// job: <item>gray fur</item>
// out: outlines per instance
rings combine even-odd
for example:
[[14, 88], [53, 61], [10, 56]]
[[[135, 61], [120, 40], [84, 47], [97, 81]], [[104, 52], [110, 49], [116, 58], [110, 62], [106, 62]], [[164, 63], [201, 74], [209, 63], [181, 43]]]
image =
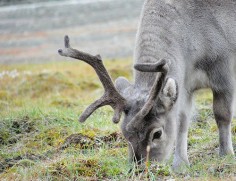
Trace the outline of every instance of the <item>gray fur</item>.
[[134, 58], [135, 67], [134, 76], [134, 84], [129, 83], [127, 79], [123, 78], [118, 78], [115, 83], [115, 87], [103, 64], [100, 56], [94, 56], [72, 48], [69, 43], [69, 36], [64, 36], [65, 48], [58, 50], [60, 55], [81, 60], [87, 63], [93, 67], [102, 83], [105, 91], [103, 96], [88, 107], [79, 118], [82, 123], [98, 108], [109, 104], [114, 110], [113, 122], [117, 123], [120, 119], [122, 112], [126, 113], [121, 127], [123, 133], [129, 144], [129, 152], [130, 160], [141, 162], [147, 155], [147, 148], [151, 148], [149, 158], [153, 160], [163, 161], [168, 159], [175, 147], [173, 167], [176, 170], [189, 163], [187, 153], [187, 138], [192, 106], [192, 100], [194, 91], [207, 87], [213, 90], [213, 109], [217, 125], [219, 129], [219, 155], [234, 154], [231, 136], [231, 124], [236, 102], [236, 93], [235, 89], [236, 79], [236, 0], [145, 0], [138, 30]]
[[[143, 7], [137, 37], [134, 58], [134, 62], [138, 70], [143, 63], [146, 70], [148, 64], [155, 64], [160, 60], [164, 60], [168, 61], [169, 69], [166, 76], [166, 81], [153, 107], [140, 124], [138, 130], [127, 130], [127, 126], [135, 115], [138, 113], [148, 99], [148, 94], [154, 83], [157, 73], [151, 71], [147, 72], [143, 72], [135, 70], [134, 75], [135, 80], [134, 84], [127, 83], [127, 80], [121, 79], [117, 81], [116, 85], [120, 93], [127, 101], [122, 129], [123, 133], [129, 144], [129, 153], [131, 160], [134, 158], [139, 161], [146, 157], [146, 149], [149, 144], [151, 148], [150, 155], [150, 159], [161, 161], [168, 159], [175, 145], [175, 156], [173, 166], [176, 170], [183, 164], [189, 164], [187, 153], [187, 138], [193, 94], [196, 90], [207, 87], [212, 89], [214, 100], [214, 110], [215, 118], [219, 129], [220, 155], [234, 154], [232, 143], [230, 130], [234, 107], [233, 102], [236, 98], [235, 94], [236, 70], [236, 0], [146, 0]], [[155, 130], [163, 131], [160, 138], [152, 139], [153, 135], [158, 135]]]

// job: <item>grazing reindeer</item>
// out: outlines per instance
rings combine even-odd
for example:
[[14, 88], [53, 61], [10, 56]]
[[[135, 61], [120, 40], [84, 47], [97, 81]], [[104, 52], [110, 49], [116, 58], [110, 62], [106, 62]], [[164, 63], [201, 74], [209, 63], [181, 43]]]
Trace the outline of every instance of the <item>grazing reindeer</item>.
[[231, 123], [233, 112], [233, 102], [236, 98], [235, 94], [236, 72], [236, 0], [145, 0], [137, 36], [134, 58], [135, 64], [134, 81], [133, 85], [124, 78], [118, 78], [114, 85], [102, 63], [100, 55], [93, 56], [70, 47], [68, 35], [65, 38], [65, 49], [59, 50], [59, 54], [81, 60], [91, 65], [95, 70], [104, 86], [105, 92], [102, 97], [87, 108], [80, 118], [82, 123], [98, 108], [109, 104], [115, 111], [113, 119], [113, 123], [118, 123], [120, 119], [122, 112], [124, 112], [124, 120], [122, 124], [122, 131], [129, 144], [129, 148], [130, 158], [140, 161], [147, 156], [146, 147], [150, 148], [149, 159], [161, 161], [168, 159], [175, 144], [175, 150], [173, 167], [178, 168], [183, 164], [189, 164], [187, 153], [187, 138], [193, 94], [195, 90], [208, 87], [213, 91], [213, 108], [216, 121], [219, 131], [219, 155], [234, 154], [231, 138]]

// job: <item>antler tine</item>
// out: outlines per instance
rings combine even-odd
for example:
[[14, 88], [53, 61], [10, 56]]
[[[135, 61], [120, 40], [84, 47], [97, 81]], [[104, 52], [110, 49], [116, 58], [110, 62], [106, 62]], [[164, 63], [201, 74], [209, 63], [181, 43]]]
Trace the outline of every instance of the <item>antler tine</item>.
[[146, 65], [143, 67], [141, 66], [142, 64], [136, 64], [139, 65], [134, 67], [137, 68], [141, 71], [146, 72], [145, 69], [146, 70], [151, 70], [147, 72], [156, 72], [160, 70], [163, 72], [157, 72], [156, 78], [149, 94], [148, 100], [147, 101], [143, 107], [129, 123], [126, 128], [130, 132], [133, 128], [136, 129], [141, 125], [140, 123], [142, 122], [144, 118], [150, 111], [152, 109], [155, 102], [162, 88], [162, 86], [165, 80], [166, 75], [169, 69], [169, 67], [164, 59], [163, 61], [153, 64], [144, 64], [142, 65]]
[[100, 55], [94, 56], [84, 52], [74, 49], [70, 47], [69, 39], [70, 38], [66, 35], [64, 39], [65, 47], [64, 49], [59, 49], [58, 52], [61, 56], [64, 56], [73, 58], [81, 60], [87, 63], [93, 67], [97, 74], [105, 90], [104, 95], [99, 99], [90, 105], [82, 114], [79, 120], [80, 122], [84, 122], [95, 110], [101, 107], [106, 105], [110, 105], [114, 110], [113, 123], [118, 123], [120, 119], [126, 100], [119, 94], [114, 85], [105, 67], [104, 66]]
[[167, 70], [163, 69], [163, 66], [168, 63], [167, 62], [165, 59], [161, 59], [161, 60], [155, 63], [151, 63], [135, 64], [134, 67], [135, 69], [142, 72], [164, 72]]

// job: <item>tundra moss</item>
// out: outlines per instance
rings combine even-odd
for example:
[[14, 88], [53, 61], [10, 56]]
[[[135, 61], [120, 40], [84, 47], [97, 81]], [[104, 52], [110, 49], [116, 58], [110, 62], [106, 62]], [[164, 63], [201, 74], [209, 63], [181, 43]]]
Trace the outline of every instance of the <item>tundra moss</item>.
[[[145, 179], [152, 180], [164, 179], [189, 180], [234, 180], [236, 176], [236, 165], [234, 157], [219, 157], [217, 153], [218, 151], [218, 130], [212, 112], [212, 93], [208, 90], [199, 91], [196, 95], [197, 104], [196, 106], [198, 111], [189, 131], [189, 158], [192, 165], [187, 174], [175, 174], [171, 171], [170, 164], [166, 165], [156, 164], [156, 168], [150, 169], [147, 174], [143, 170], [139, 173], [135, 171], [135, 166], [128, 162], [127, 144], [121, 134], [118, 125], [113, 124], [111, 120], [112, 115], [112, 111], [109, 107], [102, 108], [98, 110], [88, 119], [86, 123], [78, 123], [78, 117], [86, 106], [102, 95], [103, 91], [97, 77], [92, 69], [88, 66], [75, 62], [62, 62], [54, 63], [33, 65], [4, 65], [0, 67], [0, 72], [17, 70], [18, 76], [14, 78], [7, 76], [1, 77], [0, 84], [0, 180], [141, 180]], [[122, 76], [131, 77], [131, 60], [107, 61], [105, 64], [111, 72], [113, 80], [118, 76]], [[234, 119], [232, 126], [232, 130], [233, 142], [236, 143], [236, 123]], [[82, 138], [89, 138], [91, 145], [81, 146]]]

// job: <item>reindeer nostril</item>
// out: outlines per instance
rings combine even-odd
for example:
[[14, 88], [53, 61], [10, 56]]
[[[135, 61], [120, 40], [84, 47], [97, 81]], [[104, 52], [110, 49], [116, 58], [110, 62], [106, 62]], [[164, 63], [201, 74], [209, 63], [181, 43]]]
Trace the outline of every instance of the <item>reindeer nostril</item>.
[[62, 49], [59, 49], [58, 52], [60, 54], [63, 52]]

